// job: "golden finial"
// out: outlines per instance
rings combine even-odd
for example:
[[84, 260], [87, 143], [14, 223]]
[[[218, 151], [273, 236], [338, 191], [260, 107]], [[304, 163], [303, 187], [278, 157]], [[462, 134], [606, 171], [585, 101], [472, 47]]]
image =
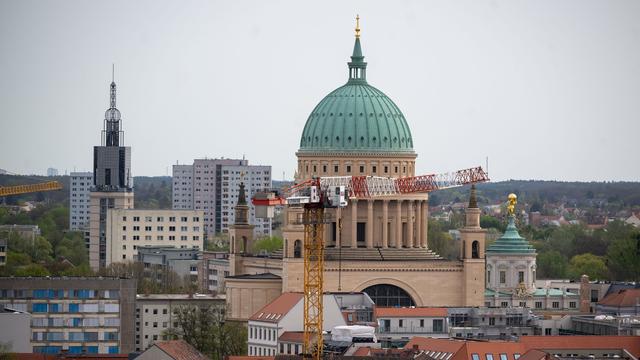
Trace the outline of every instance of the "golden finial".
[[512, 216], [513, 215], [515, 214], [515, 207], [517, 203], [517, 196], [514, 194], [512, 193], [508, 195], [508, 206], [507, 204], [508, 215]]
[[356, 38], [360, 38], [360, 32], [359, 19], [360, 19], [358, 14], [356, 17], [356, 21], [355, 36]]

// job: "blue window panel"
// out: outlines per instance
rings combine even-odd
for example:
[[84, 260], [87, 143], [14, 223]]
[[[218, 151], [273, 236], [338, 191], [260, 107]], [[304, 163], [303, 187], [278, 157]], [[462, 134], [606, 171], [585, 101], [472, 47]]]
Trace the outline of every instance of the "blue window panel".
[[50, 304], [49, 308], [49, 312], [53, 313], [57, 313], [61, 311], [59, 311], [62, 307], [61, 308], [60, 304], [52, 303], [54, 304]]
[[70, 305], [69, 303], [69, 312], [72, 313], [78, 313], [79, 311], [79, 305], [81, 304], [75, 304], [71, 303]]
[[60, 298], [60, 299], [64, 298], [64, 290], [60, 289], [58, 290], [56, 290], [56, 298]]
[[117, 346], [109, 346], [108, 349], [108, 353], [111, 354], [118, 354], [119, 352], [119, 347]]
[[48, 290], [42, 289], [36, 289], [34, 290], [33, 291], [33, 298], [43, 299], [48, 297]]
[[82, 325], [82, 318], [74, 318], [73, 317], [72, 322], [73, 327], [78, 327]]
[[37, 313], [47, 312], [48, 311], [47, 304], [45, 303], [34, 303], [32, 307], [32, 312]]
[[36, 353], [52, 354], [56, 354], [61, 352], [62, 348], [61, 346], [36, 346], [34, 347], [33, 348], [33, 352]]
[[75, 354], [81, 354], [82, 352], [83, 347], [81, 346], [69, 346], [68, 353]]
[[87, 346], [86, 349], [87, 349], [87, 353], [98, 353], [98, 346]]

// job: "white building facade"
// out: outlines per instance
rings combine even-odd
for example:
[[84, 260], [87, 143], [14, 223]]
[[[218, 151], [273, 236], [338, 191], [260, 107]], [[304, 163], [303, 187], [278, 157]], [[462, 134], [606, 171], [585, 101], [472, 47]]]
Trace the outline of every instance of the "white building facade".
[[162, 210], [124, 209], [114, 208], [107, 211], [106, 228], [107, 247], [106, 252], [106, 265], [116, 262], [133, 261], [137, 260], [137, 248], [147, 246], [172, 246], [178, 248], [188, 248], [203, 249], [204, 241], [204, 228], [203, 224], [204, 212], [200, 210]]
[[79, 231], [83, 232], [88, 247], [89, 233], [90, 207], [90, 190], [93, 183], [93, 173], [89, 172], [73, 172], [70, 174], [69, 199], [69, 229], [72, 231]]
[[[244, 181], [249, 199], [255, 192], [271, 188], [271, 166], [249, 165], [247, 160], [233, 159], [195, 159], [193, 165], [173, 165], [172, 194], [172, 209], [191, 209], [204, 211], [204, 230], [207, 235], [214, 235], [218, 233], [227, 233], [229, 225], [233, 224], [234, 220], [233, 208], [237, 201], [239, 183]], [[256, 226], [254, 231], [257, 236], [271, 236], [271, 219], [256, 219], [254, 209], [251, 205], [250, 222]]]

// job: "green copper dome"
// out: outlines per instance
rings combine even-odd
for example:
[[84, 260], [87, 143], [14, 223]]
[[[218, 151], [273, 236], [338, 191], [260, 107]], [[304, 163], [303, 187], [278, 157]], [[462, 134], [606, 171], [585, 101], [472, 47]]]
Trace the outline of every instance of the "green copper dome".
[[526, 239], [520, 236], [515, 225], [515, 218], [512, 214], [509, 218], [509, 222], [505, 232], [503, 235], [487, 248], [486, 252], [487, 254], [494, 253], [496, 254], [501, 253], [513, 253], [522, 254], [535, 253], [535, 249], [529, 243]]
[[352, 152], [375, 153], [385, 152], [400, 153], [413, 153], [413, 139], [405, 117], [392, 100], [379, 90], [367, 83], [366, 78], [366, 63], [362, 54], [359, 36], [355, 42], [353, 54], [349, 63], [349, 79], [347, 83], [333, 91], [320, 101], [310, 115], [305, 125], [300, 142], [300, 152]]

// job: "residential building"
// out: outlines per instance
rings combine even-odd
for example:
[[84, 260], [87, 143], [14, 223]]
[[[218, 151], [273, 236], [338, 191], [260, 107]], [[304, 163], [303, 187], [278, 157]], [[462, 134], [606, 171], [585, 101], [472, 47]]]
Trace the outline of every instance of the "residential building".
[[375, 307], [375, 318], [378, 323], [378, 337], [381, 341], [408, 340], [414, 336], [445, 337], [449, 337], [448, 313], [446, 308], [430, 307], [404, 307], [400, 308], [392, 307]]
[[[171, 246], [141, 246], [137, 248], [137, 261], [143, 264], [145, 276], [161, 284], [164, 289], [168, 289], [181, 283], [187, 285], [183, 282], [187, 281], [191, 284], [198, 284], [198, 269], [202, 262], [199, 248], [178, 248]], [[172, 284], [173, 280], [177, 283]]]
[[72, 231], [79, 231], [83, 232], [87, 248], [89, 248], [90, 232], [89, 233], [90, 210], [90, 192], [93, 185], [93, 173], [89, 172], [70, 172], [69, 201], [69, 229]]
[[4, 304], [0, 304], [0, 344], [6, 344], [8, 347], [7, 351], [15, 353], [28, 353], [32, 352], [31, 337], [31, 314], [25, 311], [21, 311], [4, 306]]
[[596, 304], [596, 314], [605, 314], [623, 316], [621, 315], [640, 316], [640, 288], [634, 288], [632, 289], [622, 289], [616, 292], [611, 293], [606, 296]]
[[59, 174], [59, 173], [58, 169], [50, 167], [50, 168], [47, 169], [47, 176], [52, 177], [58, 176]]
[[[248, 355], [253, 356], [273, 356], [279, 354], [301, 354], [302, 348], [297, 346], [291, 351], [286, 344], [296, 344], [295, 336], [283, 336], [284, 333], [303, 332], [303, 293], [284, 293], [255, 313], [248, 321]], [[324, 331], [330, 331], [336, 326], [355, 324], [356, 322], [349, 323], [346, 313], [357, 309], [356, 319], [364, 320], [357, 323], [373, 323], [373, 312], [374, 302], [364, 293], [325, 293], [323, 300], [323, 327]], [[282, 337], [283, 343], [279, 342]]]
[[34, 352], [43, 353], [59, 353], [63, 351], [70, 353], [126, 353], [134, 351], [134, 318], [136, 283], [135, 279], [113, 278], [95, 278], [71, 277], [55, 278], [51, 277], [41, 278], [0, 278], [0, 304], [16, 310], [31, 313], [31, 327], [29, 337]]
[[105, 254], [105, 265], [115, 262], [133, 261], [137, 259], [138, 247], [151, 246], [171, 246], [182, 249], [202, 249], [204, 244], [203, 211], [195, 210], [151, 210], [114, 208], [108, 210], [106, 215], [106, 234], [107, 246]]
[[136, 302], [136, 310], [135, 323], [136, 327], [135, 338], [135, 347], [136, 351], [142, 351], [148, 348], [159, 340], [167, 340], [166, 331], [171, 328], [179, 328], [175, 313], [178, 308], [185, 306], [196, 306], [202, 308], [213, 306], [224, 308], [225, 301], [224, 297], [217, 296], [206, 294], [151, 294], [149, 295], [137, 295]]
[[198, 269], [198, 278], [200, 289], [203, 291], [211, 293], [225, 293], [225, 278], [230, 275], [229, 262], [229, 252], [220, 252], [204, 251], [202, 254], [202, 260], [199, 268]]
[[139, 360], [209, 360], [209, 358], [201, 353], [196, 349], [185, 341], [183, 340], [171, 340], [169, 341], [165, 341], [157, 342], [135, 358]]
[[[255, 192], [271, 188], [271, 166], [249, 165], [248, 160], [230, 159], [195, 159], [192, 165], [173, 165], [173, 182], [172, 197], [174, 209], [188, 209], [203, 210], [205, 214], [205, 232], [209, 237], [219, 233], [226, 233], [230, 224], [234, 223], [234, 215], [233, 211], [238, 195], [238, 186], [241, 181], [245, 184], [248, 195], [252, 196]], [[271, 232], [271, 220], [255, 218], [255, 209], [251, 205], [250, 217], [252, 224], [257, 225], [254, 229], [256, 236], [269, 236]]]
[[0, 238], [8, 239], [13, 233], [17, 234], [22, 238], [27, 241], [34, 242], [36, 237], [41, 235], [41, 231], [38, 225], [21, 225], [14, 224], [10, 225], [0, 225]]
[[113, 80], [110, 86], [110, 107], [105, 111], [104, 127], [101, 138], [101, 146], [94, 146], [93, 163], [93, 184], [90, 195], [89, 222], [89, 257], [90, 265], [95, 271], [108, 265], [107, 253], [112, 245], [107, 242], [107, 211], [112, 208], [123, 209], [130, 209], [134, 207], [133, 181], [131, 171], [131, 148], [124, 145], [124, 133], [121, 128], [121, 113], [116, 107], [116, 85]]

